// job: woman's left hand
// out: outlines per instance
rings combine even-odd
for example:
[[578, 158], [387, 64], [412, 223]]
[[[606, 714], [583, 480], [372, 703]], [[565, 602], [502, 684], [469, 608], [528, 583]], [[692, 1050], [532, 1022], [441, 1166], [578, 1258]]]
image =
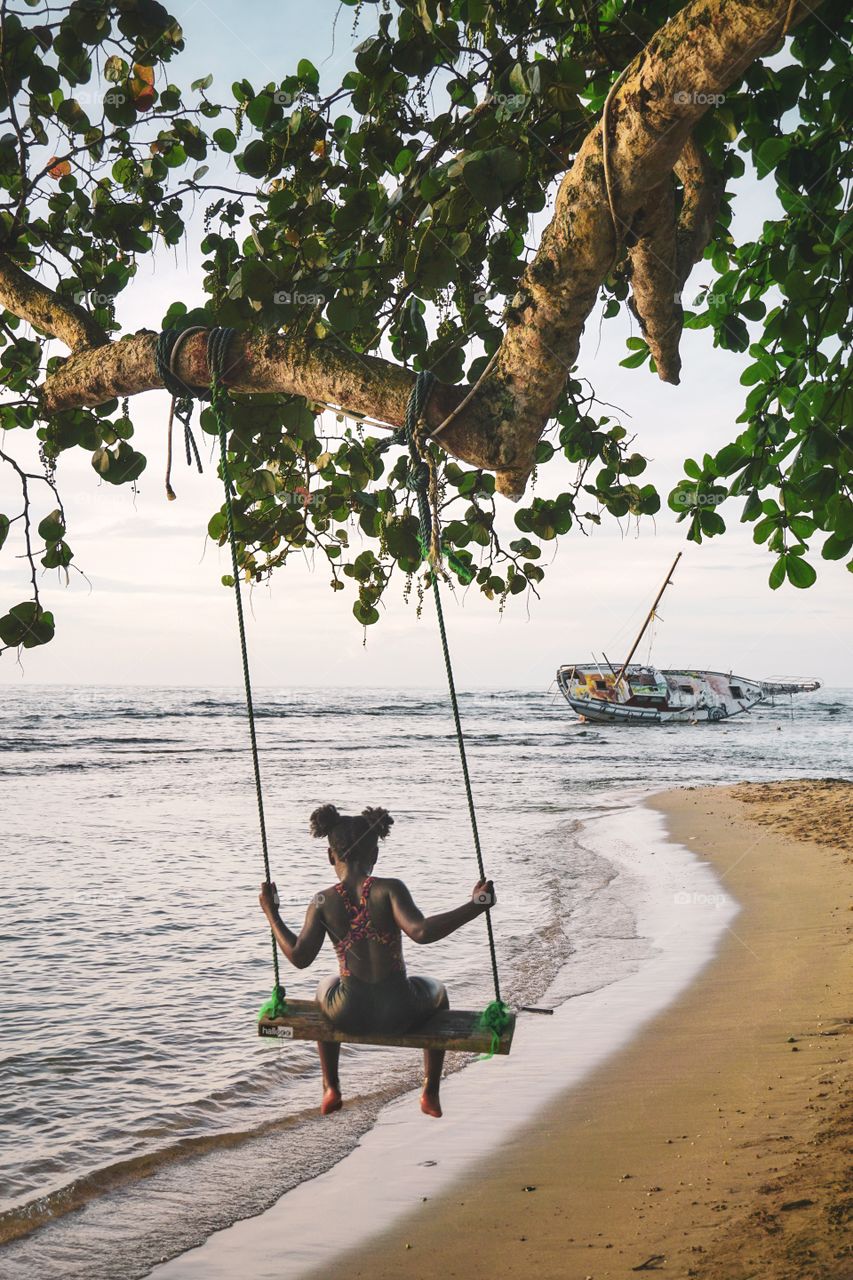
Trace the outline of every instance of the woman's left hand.
[[271, 882], [264, 882], [261, 886], [261, 890], [259, 896], [259, 902], [264, 914], [268, 917], [276, 913], [278, 905], [278, 897], [275, 883]]

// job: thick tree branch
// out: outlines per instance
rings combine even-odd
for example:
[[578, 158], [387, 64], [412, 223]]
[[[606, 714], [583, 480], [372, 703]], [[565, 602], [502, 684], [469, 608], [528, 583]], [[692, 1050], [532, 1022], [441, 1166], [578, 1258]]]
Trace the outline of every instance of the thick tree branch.
[[722, 182], [698, 144], [691, 137], [686, 144], [675, 166], [675, 172], [683, 186], [682, 208], [676, 224], [673, 180], [668, 176], [637, 215], [631, 229], [636, 239], [630, 250], [632, 294], [630, 304], [640, 323], [661, 380], [678, 385], [681, 366], [679, 347], [683, 326], [682, 289], [693, 267], [701, 258], [713, 232], [723, 190]]
[[[582, 329], [613, 262], [616, 245], [604, 175], [601, 122], [588, 135], [558, 192], [554, 216], [531, 263], [526, 268], [497, 358], [477, 392], [441, 436], [442, 444], [463, 460], [496, 472], [498, 490], [513, 498], [521, 497], [531, 470], [536, 443], [555, 412], [577, 354]], [[817, 4], [800, 4], [790, 22], [788, 0], [694, 0], [655, 34], [631, 65], [611, 103], [609, 149], [613, 197], [620, 221], [630, 224], [641, 209], [654, 209], [653, 193], [662, 193], [708, 103], [738, 80], [749, 65], [778, 42], [785, 27], [806, 17]], [[235, 349], [237, 360], [230, 380], [235, 390], [295, 393], [399, 424], [413, 375], [384, 359], [360, 356], [328, 339], [322, 345], [299, 338], [245, 335]], [[43, 387], [46, 411], [102, 402], [117, 395], [131, 395], [160, 385], [155, 369], [153, 335], [140, 333], [98, 352], [73, 357]], [[676, 250], [677, 275], [701, 242], [709, 192], [692, 170], [689, 199], [685, 180], [687, 214]], [[191, 339], [182, 350], [178, 373], [187, 380], [207, 384], [202, 340]], [[431, 403], [429, 425], [435, 428], [469, 388], [442, 388]]]
[[673, 178], [669, 175], [650, 196], [648, 203], [639, 211], [631, 230], [637, 239], [629, 249], [632, 293], [630, 305], [639, 322], [662, 380], [677, 385], [681, 366], [679, 344], [683, 321], [676, 265], [675, 196]]
[[8, 258], [0, 254], [0, 305], [29, 323], [37, 330], [60, 340], [73, 352], [109, 344], [109, 336], [86, 310], [69, 299], [61, 298], [49, 288], [29, 275]]
[[689, 138], [675, 166], [675, 173], [683, 187], [683, 199], [676, 232], [676, 270], [680, 289], [686, 281], [694, 265], [701, 259], [713, 233], [725, 185], [720, 175], [715, 171], [704, 151], [694, 139]]
[[[581, 332], [616, 253], [616, 240], [610, 216], [602, 159], [602, 123], [589, 133], [558, 193], [554, 218], [544, 233], [541, 247], [522, 279], [521, 290], [527, 299], [510, 323], [492, 379], [505, 388], [509, 413], [498, 421], [489, 449], [501, 493], [520, 496], [530, 474], [537, 439], [556, 409], [569, 370], [576, 360]], [[778, 42], [789, 16], [789, 0], [742, 3], [732, 0], [693, 0], [655, 35], [630, 67], [611, 104], [610, 162], [615, 181], [613, 195], [620, 219], [627, 224], [672, 171], [694, 127], [715, 95], [723, 94], [755, 60]], [[799, 6], [794, 23], [818, 6]]]
[[[416, 378], [413, 372], [380, 357], [356, 354], [333, 340], [311, 342], [301, 337], [257, 331], [235, 335], [225, 376], [229, 388], [236, 394], [274, 392], [306, 396], [308, 400], [376, 419], [392, 428], [403, 424], [407, 400]], [[67, 361], [44, 383], [43, 408], [47, 413], [81, 405], [96, 405], [109, 400], [163, 387], [154, 359], [158, 335], [146, 330], [115, 341], [106, 352], [102, 349], [84, 352]], [[192, 334], [179, 348], [175, 373], [189, 387], [208, 387], [210, 378], [206, 357], [206, 334]], [[430, 400], [430, 424], [436, 426], [462, 400], [467, 388], [439, 385]]]

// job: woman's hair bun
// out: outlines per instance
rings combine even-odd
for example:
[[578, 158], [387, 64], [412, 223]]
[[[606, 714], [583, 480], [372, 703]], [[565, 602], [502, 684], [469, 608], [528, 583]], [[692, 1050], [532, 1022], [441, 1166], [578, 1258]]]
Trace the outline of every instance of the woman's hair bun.
[[368, 821], [371, 831], [379, 838], [383, 839], [387, 837], [393, 824], [394, 820], [386, 809], [379, 807], [367, 807], [362, 812], [362, 816]]
[[341, 817], [336, 807], [332, 804], [326, 804], [317, 808], [310, 816], [309, 828], [312, 835], [317, 838], [327, 837], [340, 821]]

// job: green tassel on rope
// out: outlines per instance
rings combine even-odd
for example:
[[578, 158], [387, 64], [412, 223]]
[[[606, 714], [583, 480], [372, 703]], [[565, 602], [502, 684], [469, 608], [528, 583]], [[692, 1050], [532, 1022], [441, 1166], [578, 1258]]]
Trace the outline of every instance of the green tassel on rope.
[[[441, 546], [442, 553], [449, 566], [453, 570], [464, 585], [469, 585], [476, 577], [474, 569], [462, 559], [442, 541]], [[429, 555], [422, 537], [418, 536], [422, 559], [428, 561]]]
[[490, 1031], [492, 1038], [489, 1052], [480, 1056], [480, 1060], [490, 1060], [495, 1054], [499, 1046], [501, 1037], [508, 1028], [511, 1020], [511, 1010], [503, 1001], [493, 1000], [486, 1008], [481, 1015], [478, 1024], [479, 1029]]
[[279, 1018], [287, 1015], [288, 1011], [285, 988], [277, 984], [273, 989], [270, 997], [262, 1006], [258, 1014], [258, 1020]]

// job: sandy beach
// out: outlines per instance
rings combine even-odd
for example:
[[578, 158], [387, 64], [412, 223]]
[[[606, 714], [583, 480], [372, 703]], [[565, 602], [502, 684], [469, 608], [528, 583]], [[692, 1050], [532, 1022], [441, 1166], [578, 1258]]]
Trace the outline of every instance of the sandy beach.
[[504, 1146], [468, 1179], [424, 1204], [380, 1238], [340, 1260], [345, 1275], [369, 1279], [535, 1275], [573, 1280], [619, 1278], [651, 1271], [719, 1280], [841, 1280], [853, 1272], [851, 1177], [851, 1007], [849, 938], [851, 923], [851, 784], [839, 782], [783, 782], [667, 792], [650, 802], [665, 815], [672, 836], [706, 859], [742, 908], [715, 958], [683, 996], [643, 1030], [628, 1047]]

